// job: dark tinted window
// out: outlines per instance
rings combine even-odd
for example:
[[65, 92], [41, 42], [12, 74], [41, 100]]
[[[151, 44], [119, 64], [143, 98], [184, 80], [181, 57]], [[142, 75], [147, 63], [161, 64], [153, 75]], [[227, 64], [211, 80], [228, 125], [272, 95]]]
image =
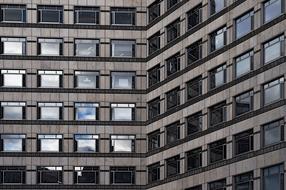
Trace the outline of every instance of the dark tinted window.
[[149, 183], [152, 182], [160, 180], [160, 164], [159, 162], [154, 164], [153, 164], [149, 166], [148, 167], [148, 181]]
[[160, 65], [158, 65], [152, 68], [148, 71], [148, 85], [149, 87], [159, 82], [160, 82]]
[[61, 6], [51, 6], [42, 5], [38, 6], [38, 22], [45, 23], [63, 23], [63, 7]]
[[0, 184], [25, 184], [26, 182], [26, 175], [25, 166], [0, 166]]
[[209, 183], [209, 190], [226, 190], [227, 186], [226, 185], [226, 179], [221, 179], [223, 180], [220, 180]]
[[159, 130], [154, 132], [153, 132], [149, 134], [148, 135], [148, 150], [150, 151], [152, 150], [160, 147], [160, 132]]
[[217, 141], [213, 143], [209, 144], [209, 162], [212, 163], [226, 159], [226, 139], [222, 139], [222, 140]]
[[169, 144], [170, 144], [178, 140], [179, 138], [180, 140], [180, 123], [178, 122], [171, 124], [167, 126], [166, 127], [166, 143]]
[[167, 33], [167, 43], [175, 39], [180, 36], [180, 21], [179, 19], [175, 21], [170, 24], [166, 27]]
[[263, 177], [263, 181], [262, 186], [263, 184], [263, 190], [284, 190], [284, 165], [282, 164], [273, 166], [263, 169], [263, 174], [262, 172]]
[[18, 5], [12, 4], [14, 5], [2, 5], [0, 6], [1, 10], [1, 21], [4, 22], [26, 22], [26, 6], [24, 5]]
[[264, 125], [263, 128], [263, 145], [266, 146], [275, 144], [280, 142], [284, 140], [284, 121], [282, 120], [278, 120]]
[[99, 169], [98, 167], [90, 166], [83, 166], [81, 167], [75, 167], [74, 170], [74, 182], [75, 184], [86, 183], [98, 184], [99, 182]]
[[270, 104], [279, 100], [283, 99], [284, 95], [284, 77], [277, 79], [263, 85], [263, 99], [264, 105]]
[[136, 8], [111, 8], [111, 24], [114, 25], [135, 25]]
[[192, 64], [197, 61], [201, 59], [202, 57], [202, 40], [200, 40], [192, 44], [188, 47], [187, 48], [187, 58], [188, 64]]
[[175, 89], [170, 91], [166, 93], [166, 94], [167, 110], [175, 107], [179, 105], [180, 105], [180, 92], [179, 88], [177, 88]]
[[63, 174], [62, 167], [56, 167], [48, 166], [46, 167], [37, 167], [37, 183], [47, 183], [62, 184], [63, 182]]
[[201, 148], [197, 148], [197, 149], [192, 150], [188, 152], [187, 153], [187, 169], [189, 170], [201, 167], [202, 165], [202, 150]]
[[250, 130], [238, 134], [234, 136], [235, 146], [235, 155], [238, 155], [253, 150], [253, 132], [254, 131]]
[[196, 97], [201, 95], [202, 93], [202, 77], [200, 76], [198, 77], [197, 77], [193, 79], [187, 83], [187, 98], [188, 100]]
[[202, 130], [202, 114], [203, 113], [200, 112], [196, 113], [188, 117], [187, 118], [187, 135], [190, 135], [198, 132]]
[[99, 8], [95, 7], [75, 7], [74, 10], [74, 23], [79, 24], [99, 24]]
[[236, 116], [240, 115], [244, 113], [246, 113], [252, 110], [253, 108], [253, 91], [248, 91], [250, 92], [247, 92], [235, 97], [235, 112]]
[[110, 183], [113, 184], [135, 184], [135, 168], [133, 167], [111, 167], [110, 172]]
[[151, 119], [154, 117], [158, 116], [160, 113], [160, 97], [157, 98], [153, 100], [148, 103], [148, 118]]
[[153, 36], [148, 39], [149, 55], [150, 55], [156, 51], [160, 49], [160, 32], [157, 33], [153, 35]]
[[167, 76], [169, 76], [175, 73], [180, 70], [180, 54], [178, 53], [174, 55], [166, 60], [167, 72]]
[[[210, 34], [210, 51], [212, 52], [221, 48], [226, 45], [227, 41], [227, 29], [228, 28], [224, 27], [222, 28], [221, 28], [215, 31]], [[222, 0], [218, 0], [220, 1]]]
[[156, 18], [160, 16], [160, 0], [155, 1], [152, 5], [151, 4], [148, 8], [149, 22], [149, 23], [156, 19]]
[[226, 114], [227, 114], [226, 110], [226, 106], [225, 102], [223, 102], [218, 104], [217, 104], [211, 107], [210, 106], [209, 112], [210, 110], [210, 126], [214, 126], [223, 122], [226, 121]]
[[235, 186], [235, 190], [253, 190], [253, 172], [248, 172], [250, 173], [241, 174], [234, 177]]
[[169, 177], [180, 173], [180, 157], [179, 155], [174, 157], [173, 157], [166, 160], [166, 176]]
[[188, 29], [190, 29], [202, 22], [202, 5], [200, 4], [194, 8], [187, 13], [188, 23]]
[[175, 5], [180, 1], [178, 0], [167, 0], [167, 9], [169, 9]]

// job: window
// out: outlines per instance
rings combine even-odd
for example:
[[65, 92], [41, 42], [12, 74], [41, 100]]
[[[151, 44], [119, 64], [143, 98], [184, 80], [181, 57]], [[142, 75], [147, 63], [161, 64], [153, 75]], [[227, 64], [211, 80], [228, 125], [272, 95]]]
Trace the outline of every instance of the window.
[[252, 70], [253, 70], [253, 51], [250, 51], [236, 58], [235, 59], [235, 74], [236, 78], [238, 78], [248, 73]]
[[254, 11], [251, 11], [241, 16], [235, 20], [235, 26], [236, 32], [235, 30], [236, 39], [238, 39], [252, 31], [254, 26]]
[[44, 152], [61, 152], [62, 150], [62, 142], [63, 136], [61, 135], [52, 135], [54, 134], [48, 135], [44, 135], [38, 135], [37, 146], [37, 151]]
[[154, 67], [149, 70], [148, 71], [148, 86], [150, 87], [155, 84], [159, 82], [160, 82], [160, 65], [158, 65]]
[[135, 25], [136, 15], [136, 9], [134, 8], [111, 8], [111, 25]]
[[235, 115], [238, 116], [242, 114], [246, 113], [252, 110], [253, 110], [253, 91], [249, 91], [247, 92], [235, 97]]
[[111, 119], [114, 121], [130, 121], [135, 120], [135, 104], [111, 104]]
[[21, 120], [26, 118], [26, 108], [25, 110], [26, 103], [24, 102], [1, 102], [1, 106], [0, 113], [1, 119], [8, 120]]
[[77, 24], [99, 24], [99, 17], [100, 11], [99, 13], [99, 8], [95, 7], [75, 7], [74, 10], [74, 23]]
[[226, 150], [227, 146], [226, 148], [226, 139], [222, 139], [222, 140], [217, 141], [210, 144], [209, 145], [209, 162], [212, 163], [223, 160], [227, 159], [226, 158], [226, 152], [227, 154]]
[[177, 19], [177, 20], [173, 22], [166, 27], [167, 37], [167, 43], [171, 42], [172, 41], [178, 37], [180, 36], [180, 19]]
[[282, 14], [283, 10], [282, 9], [282, 1], [280, 0], [270, 0], [266, 1], [263, 5], [264, 11], [263, 9], [264, 13], [264, 23], [268, 22], [272, 20]]
[[148, 9], [149, 23], [150, 23], [154, 20], [160, 16], [160, 0], [156, 0], [153, 4], [148, 7]]
[[151, 119], [159, 115], [160, 115], [160, 97], [157, 98], [153, 100], [148, 103], [148, 119]]
[[202, 185], [198, 185], [200, 186], [190, 187], [192, 188], [188, 188], [185, 190], [202, 190]]
[[209, 190], [225, 190], [227, 189], [226, 180], [227, 179], [224, 179], [220, 180], [209, 183]]
[[75, 54], [76, 56], [91, 57], [95, 57], [99, 56], [99, 40], [85, 39], [76, 39], [75, 42]]
[[219, 12], [225, 7], [226, 7], [226, 0], [210, 0], [210, 15], [212, 15]]
[[112, 51], [111, 49], [112, 55], [111, 53], [112, 57], [126, 57], [128, 58], [135, 57], [135, 48], [136, 42], [133, 40], [112, 40], [111, 43]]
[[84, 134], [76, 134], [74, 137], [74, 151], [77, 152], [98, 152], [99, 148], [99, 137], [98, 135]]
[[194, 27], [200, 23], [202, 22], [202, 6], [203, 5], [199, 4], [187, 13], [188, 25], [188, 30], [192, 29]]
[[248, 131], [243, 132], [235, 135], [234, 137], [235, 147], [234, 145], [235, 155], [237, 155], [248, 152], [253, 150], [253, 132], [252, 130], [248, 130]]
[[[222, 28], [217, 30], [210, 34], [210, 51], [212, 52], [221, 48], [226, 45], [227, 41], [227, 28], [225, 27]], [[222, 0], [218, 0], [220, 1]]]
[[111, 142], [110, 146], [111, 152], [135, 152], [135, 136], [133, 135], [111, 135]]
[[134, 89], [135, 87], [135, 72], [111, 72], [111, 88], [114, 89]]
[[225, 64], [223, 65], [218, 67], [210, 71], [210, 89], [213, 89], [218, 87], [226, 83], [227, 70], [225, 69], [227, 69]]
[[99, 182], [99, 167], [89, 166], [83, 166], [79, 167], [75, 167], [74, 170], [74, 184], [88, 184], [86, 183], [98, 184]]
[[263, 169], [263, 174], [262, 172], [263, 177], [263, 181], [262, 186], [263, 184], [263, 190], [284, 190], [284, 165], [282, 164], [273, 166]]
[[179, 87], [177, 88], [176, 88], [166, 93], [166, 100], [167, 106], [167, 110], [175, 107], [179, 105], [180, 105], [180, 91]]
[[180, 0], [167, 0], [167, 10], [171, 8], [178, 3], [179, 3]]
[[61, 103], [46, 103], [40, 102], [42, 103], [38, 103], [38, 119], [45, 120], [59, 120], [63, 119], [63, 104]]
[[264, 105], [266, 105], [272, 103], [281, 99], [283, 99], [284, 93], [284, 79], [282, 76], [281, 78], [274, 80], [268, 83], [263, 85], [263, 93], [264, 97], [263, 102], [264, 100]]
[[18, 38], [2, 37], [1, 40], [1, 48], [0, 50], [1, 54], [8, 55], [25, 55], [26, 53], [26, 38]]
[[284, 44], [284, 36], [281, 36], [264, 43], [263, 47], [264, 49], [264, 64], [266, 64], [284, 55], [284, 49], [285, 51]]
[[62, 167], [58, 167], [48, 166], [47, 167], [43, 166], [39, 166], [38, 168], [37, 166], [37, 183], [41, 184], [45, 183], [44, 184], [48, 183], [47, 184], [51, 183], [58, 184], [62, 184], [63, 182], [63, 169]]
[[180, 123], [178, 122], [176, 122], [167, 126], [166, 127], [166, 144], [170, 144], [175, 142], [180, 139]]
[[197, 112], [199, 113], [196, 113], [188, 117], [187, 118], [187, 135], [191, 135], [198, 132], [202, 130], [202, 112]]
[[178, 155], [171, 158], [168, 158], [166, 161], [166, 177], [170, 177], [180, 173], [180, 156]]
[[98, 72], [90, 71], [75, 71], [74, 86], [77, 88], [95, 88], [93, 89], [99, 88], [99, 74]]
[[26, 170], [25, 166], [0, 166], [0, 184], [25, 184], [26, 182], [26, 175], [25, 170]]
[[157, 148], [160, 148], [160, 131], [158, 130], [159, 131], [155, 131], [149, 134], [148, 135], [148, 149], [149, 151], [153, 150]]
[[61, 6], [51, 6], [42, 5], [38, 6], [38, 22], [41, 23], [63, 23], [63, 7]]
[[149, 166], [148, 167], [148, 181], [149, 183], [157, 181], [161, 180], [160, 179], [160, 162], [153, 164]]
[[187, 83], [187, 99], [189, 100], [198, 96], [202, 95], [202, 77], [200, 76], [198, 77], [197, 77], [193, 79]]
[[62, 81], [63, 75], [62, 77], [63, 73], [62, 71], [53, 71], [42, 70], [38, 71], [38, 87], [49, 88], [57, 88], [62, 87], [63, 79]]
[[150, 55], [160, 49], [160, 32], [158, 32], [152, 36], [148, 39], [149, 55]]
[[167, 72], [167, 76], [169, 76], [179, 71], [180, 69], [180, 53], [177, 53], [166, 60]]
[[272, 145], [280, 142], [284, 140], [284, 121], [282, 120], [278, 120], [264, 125], [263, 128], [263, 145], [266, 146]]
[[0, 79], [2, 88], [3, 87], [25, 87], [25, 77], [26, 71], [24, 70], [1, 70], [1, 74]]
[[192, 150], [186, 153], [187, 165], [187, 170], [195, 169], [201, 167], [202, 165], [202, 148], [198, 148], [193, 150]]
[[1, 22], [26, 22], [26, 6], [24, 5], [20, 5], [12, 4], [10, 5], [2, 5], [0, 6], [1, 10]]
[[61, 39], [55, 39], [39, 38], [38, 41], [38, 55], [49, 56], [56, 56], [63, 55], [63, 40]]
[[1, 134], [0, 137], [1, 150], [0, 151], [5, 152], [20, 152], [25, 151], [25, 143], [26, 135], [18, 134]]
[[253, 172], [249, 172], [247, 173], [238, 175], [234, 177], [234, 189], [237, 190], [253, 190]]
[[187, 59], [188, 65], [190, 65], [201, 59], [202, 59], [202, 40], [200, 40], [192, 44], [188, 47], [187, 48]]
[[99, 112], [99, 107], [98, 103], [75, 103], [75, 120], [98, 120]]
[[111, 167], [110, 170], [110, 183], [113, 184], [135, 184], [135, 167]]
[[210, 110], [210, 126], [214, 126], [223, 122], [226, 121], [226, 113], [227, 115], [226, 108], [226, 103], [224, 102], [217, 104], [211, 107], [210, 106], [209, 112]]

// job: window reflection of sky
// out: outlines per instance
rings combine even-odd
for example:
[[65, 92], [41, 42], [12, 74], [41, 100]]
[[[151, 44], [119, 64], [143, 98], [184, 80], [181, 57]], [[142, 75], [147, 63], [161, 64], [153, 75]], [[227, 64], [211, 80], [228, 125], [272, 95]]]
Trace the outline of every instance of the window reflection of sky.
[[22, 151], [22, 139], [4, 139], [4, 143], [3, 148], [4, 151]]
[[96, 108], [90, 107], [79, 107], [81, 108], [77, 108], [76, 117], [77, 120], [95, 120], [96, 118]]

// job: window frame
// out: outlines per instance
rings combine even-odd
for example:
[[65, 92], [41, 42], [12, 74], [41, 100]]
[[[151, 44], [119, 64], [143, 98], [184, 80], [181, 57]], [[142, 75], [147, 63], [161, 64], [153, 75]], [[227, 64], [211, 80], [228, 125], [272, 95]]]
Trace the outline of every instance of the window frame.
[[[38, 102], [37, 105], [37, 119], [40, 120], [63, 120], [64, 110], [64, 104], [60, 102]], [[58, 111], [59, 113], [58, 118], [46, 119], [42, 119], [42, 107], [47, 108], [54, 108], [54, 107], [59, 109]]]
[[[226, 26], [223, 26], [215, 30], [209, 34], [210, 43], [209, 44], [210, 48], [208, 49], [210, 49], [210, 53], [214, 52], [220, 49], [221, 49], [226, 46], [228, 42], [227, 41], [227, 31], [228, 31]], [[216, 47], [216, 43], [215, 42], [217, 37], [221, 36], [219, 35], [223, 35], [223, 45], [219, 47]]]
[[[160, 0], [157, 0], [149, 6], [147, 7], [148, 13], [148, 23], [150, 23], [156, 19], [161, 16], [160, 4]], [[152, 10], [156, 10], [156, 8], [158, 12], [159, 11], [158, 15], [152, 18], [151, 16], [151, 12], [152, 13], [156, 11], [150, 11]]]
[[[254, 105], [254, 92], [253, 90], [249, 90], [239, 94], [234, 97], [234, 115], [235, 117], [240, 116], [242, 115], [250, 112], [253, 111]], [[241, 101], [246, 100], [244, 99], [248, 99], [249, 98], [250, 100], [250, 107], [248, 111], [238, 112], [238, 100]], [[248, 95], [250, 96], [245, 96]]]
[[[271, 121], [262, 125], [261, 128], [262, 133], [261, 138], [261, 143], [262, 147], [268, 147], [279, 143], [283, 141], [284, 141], [284, 137], [285, 129], [284, 118], [283, 120], [282, 118], [277, 120]], [[266, 144], [265, 142], [266, 136], [266, 128], [268, 128], [267, 130], [272, 130], [276, 128], [280, 129], [279, 130], [279, 140], [277, 142], [273, 142], [269, 144]], [[278, 124], [276, 127], [275, 124]]]
[[[64, 40], [61, 38], [38, 38], [37, 41], [37, 55], [40, 56], [63, 56], [63, 52]], [[49, 44], [58, 45], [58, 52], [55, 54], [50, 53], [46, 54], [43, 54], [42, 44]]]
[[[165, 127], [165, 132], [166, 136], [165, 136], [166, 138], [165, 145], [173, 144], [179, 140], [181, 136], [180, 133], [181, 126], [180, 121], [176, 121], [173, 123], [169, 124], [166, 126]], [[171, 139], [174, 138], [174, 140]]]
[[[27, 53], [27, 41], [26, 37], [18, 37], [15, 36], [11, 37], [1, 37], [1, 44], [0, 51], [2, 55], [8, 55], [21, 56], [25, 56]], [[11, 52], [13, 53], [5, 53], [5, 43], [20, 43], [18, 44], [19, 46], [21, 42], [21, 53], [15, 52], [17, 53]]]
[[[195, 27], [201, 23], [203, 18], [202, 17], [203, 8], [202, 10], [202, 5], [201, 3], [195, 6], [186, 13], [187, 23], [187, 30], [189, 30]], [[196, 19], [194, 20], [196, 20], [195, 24], [190, 26], [190, 17], [194, 16], [193, 15], [197, 16], [195, 17]]]
[[[11, 88], [9, 87], [18, 88], [22, 88], [26, 86], [26, 70], [7, 69], [2, 69], [1, 71], [0, 69], [1, 74], [0, 77], [0, 81], [1, 87], [6, 88]], [[16, 76], [17, 77], [21, 77], [20, 81], [21, 79], [20, 85], [5, 85], [5, 75], [11, 76], [12, 75]]]
[[158, 98], [155, 98], [147, 103], [148, 105], [148, 119], [154, 119], [152, 118], [156, 117], [161, 114], [160, 110], [161, 111], [160, 107], [161, 103], [160, 97], [156, 97]]
[[[26, 5], [22, 4], [3, 4], [0, 6], [1, 10], [1, 22], [4, 23], [26, 23], [27, 15], [27, 9]], [[14, 10], [16, 9], [18, 11], [22, 11], [21, 15], [22, 15], [21, 21], [13, 21], [5, 20], [5, 13], [7, 9], [11, 9]]]
[[160, 81], [160, 64], [158, 64], [148, 70], [147, 73], [148, 71], [148, 87], [154, 86], [154, 85], [159, 83]]
[[[37, 184], [63, 184], [63, 174], [64, 176], [63, 168], [62, 166], [37, 166]], [[41, 180], [43, 180], [43, 173], [47, 173], [45, 172], [51, 172], [55, 173], [56, 171], [58, 180], [58, 182], [50, 182], [52, 183], [46, 182], [45, 183]], [[54, 170], [45, 170], [45, 168], [49, 168]]]
[[[209, 107], [209, 127], [217, 127], [215, 126], [219, 125], [224, 122], [227, 121], [227, 105], [225, 101], [218, 103]], [[218, 109], [223, 109], [221, 110], [222, 112], [222, 118], [218, 123], [214, 123], [214, 125], [212, 122], [213, 118], [212, 114], [214, 114], [211, 112], [216, 112], [220, 110]]]
[[[63, 71], [59, 70], [38, 70], [37, 73], [37, 87], [40, 88], [62, 88], [63, 86], [63, 78], [64, 76]], [[58, 86], [42, 86], [43, 82], [43, 80], [42, 76], [50, 76], [48, 75], [53, 76], [58, 76]]]
[[[75, 102], [74, 105], [74, 120], [79, 121], [94, 121], [99, 120], [99, 103], [91, 102]], [[78, 114], [81, 114], [78, 112], [80, 108], [93, 108], [95, 113], [94, 118], [92, 119], [80, 119], [78, 118]]]
[[[37, 22], [41, 24], [63, 24], [64, 20], [64, 7], [59, 5], [60, 6], [52, 5], [38, 5], [37, 8]], [[45, 11], [45, 10], [57, 12], [58, 16], [58, 21], [56, 22], [51, 22], [43, 21], [43, 11]]]
[[[252, 30], [253, 32], [254, 26], [254, 14], [255, 14], [253, 9], [250, 10], [246, 12], [245, 12], [239, 16], [234, 19], [235, 32], [234, 33], [235, 39], [237, 40], [245, 36], [251, 32]], [[239, 24], [243, 22], [248, 19], [250, 18], [251, 25], [250, 27], [250, 31], [248, 31], [244, 33], [240, 36], [238, 36], [238, 27], [239, 29], [238, 24]]]
[[[227, 185], [226, 178], [222, 178], [224, 179], [221, 179], [209, 182], [208, 185], [208, 190], [226, 190], [227, 189]], [[222, 183], [222, 187], [217, 187], [217, 185], [214, 185], [214, 188], [210, 187], [213, 185], [211, 184], [216, 184], [217, 183]]]
[[[217, 163], [227, 159], [227, 143], [225, 138], [223, 139], [221, 139], [208, 144], [208, 163], [211, 164]], [[213, 159], [211, 154], [214, 149], [218, 150], [219, 149], [217, 148], [221, 148], [223, 149], [218, 151], [221, 151], [222, 152], [222, 156], [221, 154], [222, 159]]]
[[[201, 111], [194, 113], [186, 117], [186, 135], [189, 136], [190, 136], [202, 131], [203, 127], [203, 116], [202, 111]], [[198, 128], [197, 129], [199, 130], [192, 130], [192, 131], [191, 133], [189, 128], [191, 127], [190, 125], [190, 121], [194, 121], [200, 123], [199, 124]], [[194, 120], [198, 119], [198, 121], [196, 121]]]
[[[135, 58], [136, 56], [136, 40], [128, 39], [111, 39], [110, 46], [110, 51], [111, 57], [118, 58]], [[118, 56], [120, 55], [115, 55], [116, 52], [115, 51], [116, 48], [115, 45], [118, 44], [120, 45], [121, 44], [117, 42], [123, 42], [123, 44], [127, 44], [125, 43], [127, 42], [131, 43], [127, 45], [131, 45], [131, 51], [132, 49], [131, 56], [126, 55]], [[115, 43], [116, 42], [118, 43]]]
[[[0, 171], [2, 179], [0, 180], [0, 184], [3, 185], [21, 184], [26, 184], [26, 166], [0, 166]], [[21, 178], [20, 177], [21, 182], [11, 183], [5, 182], [5, 173], [9, 172], [7, 173], [12, 172], [12, 173], [19, 172], [20, 172]]]
[[[239, 185], [248, 184], [248, 186], [249, 190], [253, 190], [254, 188], [253, 189], [254, 182], [253, 171], [249, 171], [251, 172], [248, 172], [236, 175], [233, 178], [233, 189], [236, 190], [237, 190]], [[246, 176], [248, 177], [247, 181], [245, 177]]]
[[[77, 38], [75, 39], [74, 40], [74, 56], [81, 57], [99, 57], [100, 53], [100, 40], [98, 39], [87, 39]], [[95, 47], [95, 55], [80, 55], [79, 52], [78, 47], [79, 49], [78, 45], [81, 44], [88, 44], [92, 45], [89, 47]], [[88, 43], [89, 42], [91, 43]]]
[[[178, 155], [165, 159], [165, 167], [166, 169], [165, 174], [166, 178], [167, 178], [180, 174], [180, 155]], [[168, 165], [169, 167], [171, 163], [174, 167], [172, 168], [176, 167], [176, 169], [175, 173], [169, 173]]]
[[[115, 26], [135, 26], [136, 24], [136, 16], [137, 16], [136, 12], [136, 8], [128, 7], [112, 7], [110, 10], [110, 25]], [[120, 24], [116, 23], [116, 13], [127, 14], [131, 14], [131, 19], [130, 17], [131, 21], [129, 24]]]
[[[100, 22], [100, 9], [99, 7], [83, 6], [74, 6], [74, 24], [78, 24], [81, 25], [79, 24], [88, 25], [98, 25]], [[94, 14], [95, 22], [96, 23], [84, 22], [79, 22], [80, 18], [78, 17], [80, 17], [79, 13], [82, 12], [92, 13]]]
[[177, 53], [171, 56], [165, 60], [166, 64], [166, 76], [168, 77], [180, 71], [181, 69], [181, 57], [180, 52]]
[[161, 38], [160, 31], [157, 32], [150, 37], [148, 39], [148, 55], [151, 55], [160, 49], [161, 45], [160, 46]]
[[[262, 85], [262, 105], [264, 105], [264, 106], [272, 104], [281, 100], [284, 98], [284, 91], [285, 81], [284, 76], [277, 78], [273, 80], [267, 82]], [[267, 102], [265, 100], [266, 96], [265, 95], [265, 90], [267, 90], [276, 86], [277, 85], [279, 85], [280, 91], [280, 98], [276, 100], [271, 100], [273, 101]]]
[[[166, 110], [170, 110], [175, 108], [180, 105], [180, 87], [177, 87], [171, 90], [166, 93], [165, 92], [166, 102]], [[171, 106], [169, 105], [170, 103], [170, 98], [175, 99], [176, 103], [175, 101], [175, 104], [171, 104]]]
[[166, 29], [166, 43], [168, 44], [176, 39], [180, 36], [181, 31], [180, 29], [181, 25], [180, 18], [179, 18], [175, 20], [166, 26], [165, 31]]
[[[74, 134], [74, 144], [73, 142], [74, 148], [74, 152], [83, 153], [90, 153], [99, 152], [99, 135], [93, 134]], [[80, 151], [79, 149], [79, 145], [78, 147], [79, 143], [77, 142], [81, 140], [86, 140], [95, 141], [94, 148], [95, 151]]]
[[[214, 68], [209, 71], [209, 78], [208, 76], [209, 80], [208, 80], [209, 82], [209, 89], [212, 90], [224, 85], [225, 84], [227, 83], [227, 67], [226, 63], [223, 64], [218, 66]], [[215, 76], [221, 72], [224, 72], [222, 73], [223, 77], [223, 81], [222, 83], [217, 85], [216, 82], [217, 81], [216, 78], [218, 76]]]
[[[136, 104], [134, 103], [111, 103], [110, 106], [111, 110], [110, 108], [110, 117], [112, 121], [135, 121], [136, 119]], [[115, 119], [115, 116], [113, 116], [113, 110], [117, 108], [126, 108], [131, 109], [131, 118], [130, 120], [124, 119], [119, 119], [121, 120]]]
[[[262, 5], [262, 13], [263, 11], [262, 18], [262, 23], [265, 24], [272, 21], [273, 20], [277, 18], [283, 14], [284, 10], [284, 5], [283, 1], [279, 0], [267, 0], [263, 2]], [[281, 13], [279, 15], [275, 16], [269, 20], [266, 21], [265, 18], [266, 20], [265, 16], [266, 16], [265, 12], [266, 14], [266, 9], [265, 4], [270, 3], [269, 5], [268, 6], [273, 4], [273, 2], [269, 3], [271, 2], [269, 1], [273, 1], [277, 2], [275, 1], [280, 1], [280, 7], [281, 11], [280, 9]]]
[[[199, 76], [198, 76], [190, 80], [186, 83], [186, 90], [187, 100], [190, 100], [202, 95], [203, 87], [203, 79], [201, 75]], [[191, 92], [190, 94], [191, 89], [196, 89], [196, 86], [198, 88], [198, 92], [193, 96], [189, 95], [192, 94]], [[193, 93], [195, 90], [192, 90]], [[195, 88], [191, 88], [191, 87], [195, 87]]]
[[[110, 88], [113, 89], [119, 89], [123, 90], [125, 89], [129, 90], [137, 88], [136, 87], [136, 72], [134, 71], [111, 71], [110, 74]], [[125, 78], [125, 79], [130, 77], [131, 79], [131, 86], [129, 87], [120, 87], [119, 81], [117, 86], [116, 83], [117, 83], [115, 79], [117, 78], [115, 77], [120, 77], [124, 76]], [[124, 74], [126, 75], [123, 75]]]
[[[236, 156], [244, 154], [250, 152], [254, 150], [254, 134], [252, 129], [238, 133], [233, 136], [234, 141], [233, 148], [233, 155]], [[248, 151], [243, 152], [239, 152], [239, 147], [238, 149], [239, 143], [242, 139], [242, 141], [245, 139], [247, 139], [249, 144], [248, 145]], [[245, 147], [247, 145], [243, 144], [241, 144]]]
[[[155, 181], [160, 181], [160, 162], [157, 162], [152, 164], [148, 166], [147, 167], [147, 172], [148, 170], [147, 176], [148, 174], [148, 183], [157, 182]], [[154, 171], [156, 176], [154, 180]]]
[[[199, 40], [191, 44], [186, 48], [187, 58], [187, 65], [191, 65], [194, 64], [203, 58], [203, 48], [202, 39]], [[193, 52], [194, 49], [196, 56], [197, 56], [199, 57], [192, 56], [195, 54], [190, 52]], [[193, 59], [190, 58], [192, 57]]]
[[[0, 134], [0, 149], [1, 147], [0, 151], [3, 152], [25, 152], [26, 150], [26, 134], [11, 134], [3, 133], [5, 134]], [[21, 142], [21, 150], [5, 150], [5, 143], [6, 145], [5, 140], [7, 139], [11, 139], [15, 140], [15, 139]]]
[[[100, 75], [99, 71], [85, 70], [86, 71], [80, 70], [75, 70], [74, 73], [74, 88], [83, 89], [98, 89], [99, 87], [100, 79]], [[95, 86], [93, 87], [80, 87], [78, 82], [79, 76], [90, 76], [88, 75], [96, 77], [95, 78]]]
[[[110, 135], [110, 152], [117, 153], [125, 153], [129, 152], [132, 153], [136, 152], [136, 135], [132, 135], [122, 134], [119, 135], [114, 134]], [[130, 151], [118, 151], [114, 150], [117, 148], [115, 148], [116, 146], [115, 142], [116, 140], [123, 141], [132, 141], [130, 142], [131, 148], [130, 146]]]
[[[210, 7], [209, 5], [210, 16], [212, 16], [220, 12], [227, 7], [227, 1], [225, 0], [223, 0], [224, 4], [223, 8], [220, 9], [216, 11], [217, 10], [213, 10], [214, 5], [213, 7], [213, 2], [217, 0], [210, 0], [209, 1], [209, 3]], [[218, 0], [219, 1], [221, 0]]]
[[[27, 106], [26, 102], [21, 102], [23, 101], [18, 102], [8, 101], [10, 102], [6, 101], [2, 101], [4, 102], [0, 102], [1, 107], [0, 108], [0, 119], [5, 120], [25, 120], [26, 118], [26, 106]], [[12, 107], [17, 108], [22, 110], [18, 111], [20, 110], [17, 110], [17, 114], [18, 112], [20, 113], [21, 111], [21, 117], [17, 118], [10, 118], [5, 117], [6, 113], [5, 115], [5, 107], [12, 108]]]
[[[98, 166], [76, 166], [74, 167], [73, 176], [73, 183], [76, 184], [99, 184], [99, 177], [100, 171]], [[80, 172], [82, 176], [82, 173], [93, 173], [94, 177], [94, 182], [79, 182], [79, 178], [78, 174], [77, 176], [78, 172]], [[88, 168], [88, 170], [83, 169], [85, 168]]]
[[[253, 71], [254, 57], [254, 53], [253, 49], [249, 51], [247, 51], [234, 58], [234, 76], [235, 74], [234, 78], [236, 79], [241, 77], [247, 74], [248, 74]], [[242, 62], [242, 64], [244, 60], [248, 59], [249, 57], [250, 61], [250, 65], [249, 66], [250, 70], [246, 72], [239, 75], [238, 76], [237, 70], [238, 72], [238, 64]]]
[[[161, 140], [160, 142], [161, 137], [160, 137], [161, 135], [160, 130], [157, 130], [152, 132], [148, 134], [147, 133], [148, 143], [148, 151], [151, 151], [157, 149], [161, 147]], [[156, 146], [157, 146], [159, 147], [154, 147], [154, 144], [155, 142]]]
[[[193, 149], [187, 152], [186, 153], [186, 171], [194, 170], [195, 169], [202, 167], [202, 156], [203, 152], [202, 147], [198, 147], [198, 148]], [[190, 163], [193, 163], [194, 160], [199, 163], [199, 165], [194, 167], [190, 167]]]
[[[266, 65], [282, 57], [283, 55], [284, 57], [285, 51], [285, 38], [283, 34], [270, 39], [271, 40], [268, 40], [262, 44], [263, 54], [263, 65]], [[280, 55], [279, 56], [270, 60], [266, 61], [266, 49], [277, 44], [278, 43], [280, 43], [280, 53], [279, 51]]]
[[[111, 167], [110, 168], [110, 184], [113, 185], [119, 184], [122, 185], [128, 185], [135, 184], [136, 180], [136, 168], [132, 166], [113, 166]], [[131, 181], [128, 183], [120, 183], [116, 182], [116, 176], [115, 176], [117, 172], [123, 173], [122, 172], [126, 173], [130, 173]]]
[[[64, 139], [62, 134], [38, 134], [37, 137], [37, 152], [43, 152], [47, 153], [51, 152], [49, 153], [56, 152], [62, 152], [63, 150], [63, 141]], [[42, 150], [43, 148], [42, 146], [43, 142], [42, 144], [42, 139], [52, 140], [56, 140], [58, 145], [57, 149], [59, 150]]]

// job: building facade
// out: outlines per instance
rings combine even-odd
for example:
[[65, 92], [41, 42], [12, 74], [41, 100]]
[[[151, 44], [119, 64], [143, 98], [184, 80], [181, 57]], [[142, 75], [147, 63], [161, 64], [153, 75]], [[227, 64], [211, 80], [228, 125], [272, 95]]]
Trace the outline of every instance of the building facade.
[[0, 0], [0, 42], [0, 189], [121, 189], [182, 190], [286, 190], [285, 176], [286, 162], [285, 122], [286, 118], [285, 82], [286, 72], [285, 43], [286, 29], [285, 0], [102, 0], [52, 0], [48, 1], [34, 0]]

